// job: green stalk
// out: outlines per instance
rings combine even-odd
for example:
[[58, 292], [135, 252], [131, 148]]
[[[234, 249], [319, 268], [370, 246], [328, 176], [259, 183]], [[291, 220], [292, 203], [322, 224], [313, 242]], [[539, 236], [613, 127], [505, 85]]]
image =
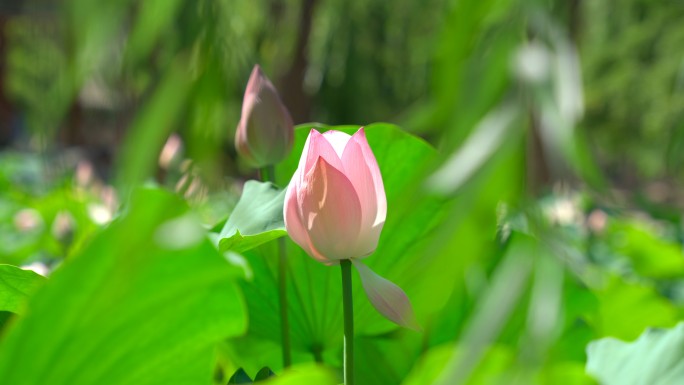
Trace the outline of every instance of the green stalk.
[[282, 237], [278, 239], [279, 260], [278, 267], [279, 304], [281, 324], [281, 333], [283, 366], [286, 368], [291, 365], [291, 347], [289, 331], [289, 325], [287, 299], [287, 258], [285, 250], [285, 238]]
[[[278, 281], [280, 324], [282, 351], [282, 357], [283, 367], [286, 368], [291, 365], [291, 346], [289, 330], [288, 308], [287, 295], [287, 260], [285, 238], [278, 238], [277, 249], [278, 247]], [[273, 166], [271, 165], [265, 167], [260, 171], [264, 181], [269, 181], [275, 184], [275, 171]]]
[[344, 385], [354, 385], [354, 363], [353, 359], [354, 341], [353, 309], [352, 294], [352, 287], [351, 264], [351, 260], [341, 260], [340, 262], [342, 277], [343, 310], [344, 314]]

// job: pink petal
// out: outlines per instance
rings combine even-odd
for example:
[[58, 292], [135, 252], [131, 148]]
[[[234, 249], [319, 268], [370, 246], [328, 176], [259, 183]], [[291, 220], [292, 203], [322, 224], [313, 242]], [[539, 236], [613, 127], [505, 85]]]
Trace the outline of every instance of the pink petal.
[[355, 250], [361, 226], [361, 206], [353, 186], [347, 177], [340, 171], [328, 163], [323, 157], [319, 157], [315, 165], [305, 177], [303, 183], [297, 190], [297, 199], [300, 211], [300, 217], [304, 226], [308, 230], [312, 251], [318, 252], [327, 259], [348, 259], [356, 256], [351, 255]]
[[[314, 129], [312, 129], [306, 139], [298, 165], [296, 174], [299, 170], [305, 170], [307, 160], [308, 156], [311, 139], [313, 132], [314, 131], [318, 132]], [[302, 176], [300, 172], [300, 178], [303, 178], [303, 174]]]
[[236, 132], [235, 141], [235, 146], [238, 151], [241, 155], [246, 157], [250, 162], [254, 162], [253, 155], [250, 148], [249, 148], [246, 136], [246, 127], [243, 125], [245, 124], [243, 118], [239, 122]]
[[339, 158], [341, 158], [347, 144], [350, 140], [351, 136], [343, 132], [338, 131], [334, 130], [329, 130], [322, 134], [325, 138], [332, 146], [336, 152]]
[[322, 263], [327, 263], [331, 262], [318, 253], [313, 251], [310, 246], [311, 242], [306, 229], [303, 224], [299, 215], [298, 204], [296, 196], [297, 182], [299, 180], [298, 171], [296, 171], [287, 189], [284, 204], [284, 220], [287, 231], [292, 240], [305, 250], [312, 257]]
[[259, 101], [258, 95], [261, 89], [264, 85], [265, 76], [261, 70], [260, 66], [257, 63], [254, 67], [250, 75], [243, 99], [241, 114], [241, 121], [246, 119], [246, 117], [250, 115], [253, 108]]
[[254, 94], [258, 94], [258, 93], [263, 85], [264, 79], [267, 79], [263, 73], [263, 72], [257, 63], [253, 68], [249, 78], [245, 93], [247, 95]]
[[383, 225], [386, 218], [387, 210], [387, 204], [385, 191], [381, 173], [375, 157], [367, 141], [364, 128], [362, 127], [350, 138], [359, 145], [363, 154], [363, 156], [373, 179], [375, 195], [376, 195], [378, 211], [373, 225]]
[[364, 290], [371, 303], [378, 312], [391, 321], [403, 327], [418, 331], [422, 330], [418, 324], [409, 299], [401, 288], [390, 281], [378, 275], [359, 260], [353, 259], [351, 261], [359, 273]]
[[378, 209], [378, 204], [373, 177], [366, 162], [360, 145], [355, 141], [349, 141], [342, 156], [342, 161], [344, 168], [344, 173], [352, 183], [359, 198], [361, 204], [362, 214], [362, 227], [360, 232], [359, 249], [355, 256], [365, 256], [370, 254], [376, 249], [380, 232], [373, 229], [376, 220]]
[[302, 159], [305, 158], [303, 166], [300, 161], [299, 169], [302, 173], [301, 177], [306, 176], [315, 165], [319, 157], [323, 158], [330, 165], [340, 171], [343, 170], [342, 162], [331, 144], [316, 130], [312, 129], [307, 140], [305, 147], [305, 153], [303, 151]]

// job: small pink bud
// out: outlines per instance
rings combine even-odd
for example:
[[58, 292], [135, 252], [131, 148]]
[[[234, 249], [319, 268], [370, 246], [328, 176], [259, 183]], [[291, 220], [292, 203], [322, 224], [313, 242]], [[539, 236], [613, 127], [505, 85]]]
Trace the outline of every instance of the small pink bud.
[[304, 148], [299, 165], [287, 189], [284, 210], [285, 224], [290, 237], [311, 256], [322, 263], [333, 264], [342, 259], [361, 258], [368, 256], [376, 249], [379, 237], [386, 218], [387, 204], [382, 178], [377, 162], [367, 141], [362, 127], [353, 136], [337, 131], [329, 131], [322, 134], [315, 130], [311, 131]]
[[291, 149], [294, 135], [293, 121], [288, 111], [282, 102], [277, 91], [271, 82], [262, 72], [258, 64], [254, 66], [244, 95], [241, 118], [237, 128], [235, 139], [235, 145], [239, 155], [245, 159], [252, 165], [256, 167], [261, 167], [274, 164], [284, 159]]

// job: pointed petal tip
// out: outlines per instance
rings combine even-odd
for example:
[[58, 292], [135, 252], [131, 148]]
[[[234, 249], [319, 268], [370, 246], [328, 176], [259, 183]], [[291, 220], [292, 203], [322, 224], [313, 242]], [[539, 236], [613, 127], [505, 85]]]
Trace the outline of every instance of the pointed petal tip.
[[245, 93], [245, 99], [249, 95], [255, 95], [267, 90], [277, 95], [277, 91], [269, 79], [258, 64], [255, 64], [250, 75]]
[[414, 319], [404, 325], [400, 325], [408, 329], [412, 330], [419, 333], [423, 333], [425, 331], [424, 330], [420, 325], [415, 318]]
[[364, 148], [364, 155], [367, 156], [372, 155], [372, 151], [369, 144], [365, 133], [365, 129], [364, 127], [360, 127], [351, 137], [352, 141], [353, 140]]
[[314, 150], [316, 146], [316, 142], [322, 137], [322, 134], [318, 131], [316, 129], [312, 128], [307, 138], [307, 142], [309, 145], [308, 150], [309, 148], [309, 152]]
[[316, 155], [316, 159], [314, 163], [315, 167], [314, 165], [314, 168], [326, 167], [322, 170], [325, 170], [325, 168], [330, 167], [330, 163], [326, 161], [324, 157], [320, 155]]
[[352, 136], [357, 142], [360, 140], [367, 143], [367, 140], [365, 132], [365, 126], [361, 126]]
[[266, 80], [268, 80], [268, 78], [259, 64], [255, 64], [250, 75], [250, 80], [253, 79], [257, 79], [261, 81]]
[[424, 331], [420, 324], [418, 322], [414, 313], [409, 299], [406, 296], [406, 300], [408, 303], [408, 311], [403, 315], [402, 319], [397, 322], [395, 321], [396, 324], [403, 327], [414, 331], [420, 333]]
[[259, 64], [255, 64], [250, 74], [250, 79], [253, 78], [260, 76], [263, 73]]

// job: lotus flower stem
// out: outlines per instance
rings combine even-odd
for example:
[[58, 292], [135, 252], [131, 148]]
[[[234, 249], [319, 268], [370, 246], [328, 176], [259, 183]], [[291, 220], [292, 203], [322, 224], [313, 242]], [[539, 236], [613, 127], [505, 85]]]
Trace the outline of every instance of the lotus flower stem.
[[344, 385], [354, 385], [354, 363], [353, 359], [354, 341], [353, 309], [352, 294], [352, 288], [351, 261], [347, 259], [340, 261], [342, 277], [343, 310], [344, 314]]
[[281, 324], [282, 355], [283, 361], [283, 366], [286, 368], [291, 365], [291, 353], [289, 329], [287, 293], [287, 260], [285, 238], [278, 238], [278, 249], [279, 253], [278, 270], [279, 301], [279, 305]]
[[[289, 329], [287, 291], [287, 259], [285, 238], [278, 238], [277, 246], [278, 250], [278, 283], [280, 322], [283, 367], [286, 368], [291, 365], [291, 347]], [[261, 174], [264, 180], [269, 180], [275, 184], [275, 171], [274, 166], [270, 165], [265, 167], [261, 170]]]

